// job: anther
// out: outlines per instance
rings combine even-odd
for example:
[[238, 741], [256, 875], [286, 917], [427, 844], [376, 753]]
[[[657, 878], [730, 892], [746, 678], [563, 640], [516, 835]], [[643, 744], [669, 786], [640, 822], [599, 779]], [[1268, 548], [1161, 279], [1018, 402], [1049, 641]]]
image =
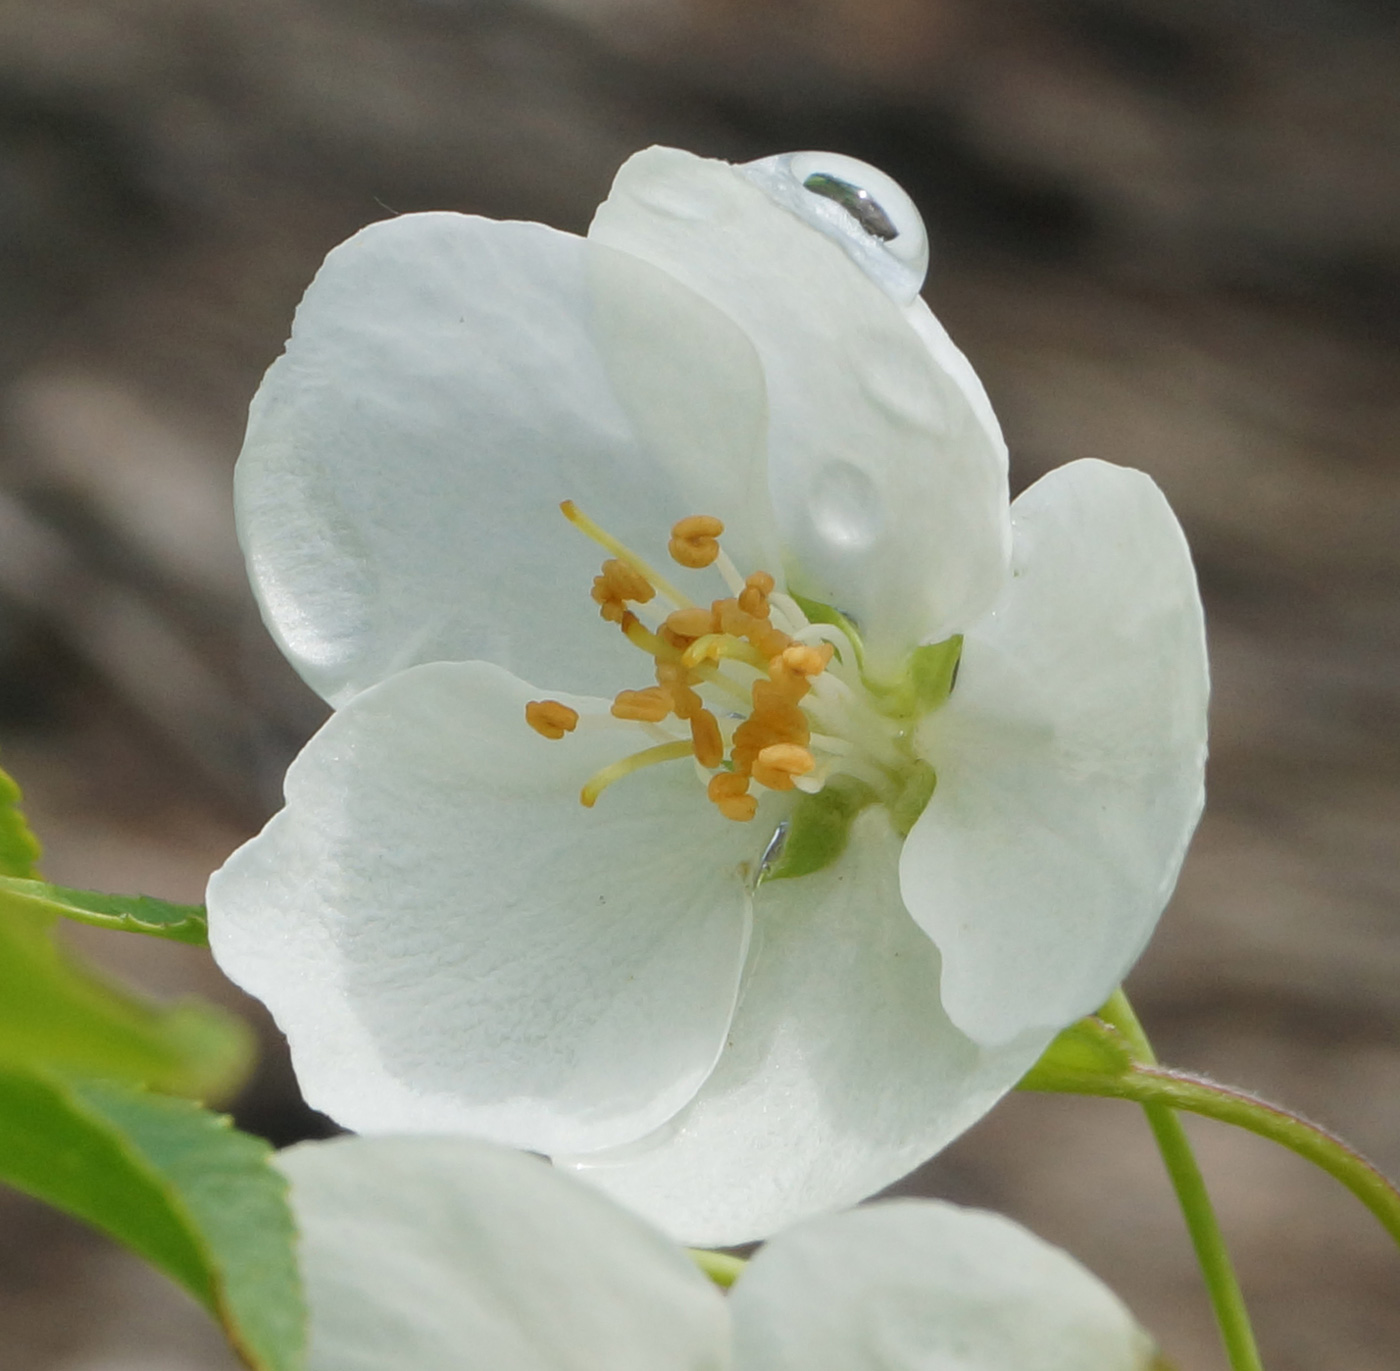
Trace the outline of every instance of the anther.
[[557, 700], [531, 701], [525, 707], [526, 722], [546, 739], [557, 740], [575, 729], [579, 720], [578, 712]]
[[615, 698], [611, 707], [612, 715], [620, 719], [658, 723], [665, 719], [671, 711], [671, 700], [667, 692], [657, 686], [641, 690], [622, 690]]
[[810, 646], [795, 644], [784, 649], [781, 655], [781, 661], [786, 668], [796, 674], [810, 676], [821, 674], [831, 660], [834, 650], [830, 643], [824, 643], [819, 646]]
[[753, 817], [757, 809], [757, 799], [748, 793], [748, 778], [727, 772], [721, 772], [712, 777], [707, 787], [707, 796], [716, 806], [724, 817], [737, 821], [746, 821]]
[[816, 763], [812, 755], [806, 748], [789, 743], [777, 743], [763, 748], [754, 763], [752, 773], [754, 780], [770, 789], [787, 790], [793, 787], [795, 777], [805, 775], [815, 769]]
[[673, 526], [668, 550], [673, 559], [682, 565], [694, 569], [704, 568], [713, 564], [719, 555], [718, 537], [725, 531], [722, 521], [711, 516], [697, 515], [682, 519]]
[[739, 593], [737, 601], [739, 608], [750, 615], [760, 619], [767, 619], [771, 611], [767, 596], [774, 589], [775, 579], [767, 573], [760, 571], [752, 574], [747, 578], [744, 589]]
[[717, 627], [716, 617], [712, 610], [701, 608], [676, 610], [666, 617], [665, 625], [672, 633], [692, 640], [714, 632]]
[[690, 722], [692, 738], [696, 759], [702, 767], [712, 770], [721, 764], [724, 754], [723, 739], [718, 722], [713, 713], [702, 708], [691, 717]]

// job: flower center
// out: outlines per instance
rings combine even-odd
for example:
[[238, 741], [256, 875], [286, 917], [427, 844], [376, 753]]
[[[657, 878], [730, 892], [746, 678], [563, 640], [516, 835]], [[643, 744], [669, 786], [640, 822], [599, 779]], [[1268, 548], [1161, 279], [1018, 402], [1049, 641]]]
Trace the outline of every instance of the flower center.
[[838, 612], [778, 591], [775, 576], [762, 569], [743, 576], [719, 546], [725, 525], [712, 515], [693, 515], [674, 524], [667, 550], [689, 572], [718, 572], [730, 594], [705, 603], [692, 600], [567, 500], [560, 506], [566, 518], [610, 553], [593, 584], [591, 598], [631, 643], [650, 658], [654, 684], [618, 692], [605, 716], [586, 718], [557, 700], [532, 701], [525, 709], [526, 722], [544, 737], [559, 740], [582, 724], [639, 727], [652, 744], [595, 773], [584, 786], [579, 799], [590, 808], [607, 787], [646, 766], [689, 760], [708, 799], [731, 821], [751, 821], [763, 791], [798, 792], [796, 805], [764, 860], [800, 868], [770, 874], [800, 874], [828, 863], [859, 810], [877, 801], [888, 806], [896, 826], [906, 833], [933, 793], [934, 771], [913, 752], [912, 728], [919, 717], [944, 699], [952, 688], [961, 639], [915, 650], [905, 675], [895, 682], [873, 682], [863, 675], [859, 633]]

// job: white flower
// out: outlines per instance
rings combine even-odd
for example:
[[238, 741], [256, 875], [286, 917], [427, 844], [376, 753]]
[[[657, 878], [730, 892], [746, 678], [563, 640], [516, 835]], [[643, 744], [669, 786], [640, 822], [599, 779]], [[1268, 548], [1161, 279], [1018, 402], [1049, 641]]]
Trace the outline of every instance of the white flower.
[[[359, 1132], [467, 1132], [562, 1158], [688, 1242], [734, 1243], [874, 1192], [931, 1155], [992, 1107], [1061, 1027], [1102, 1003], [1141, 950], [1171, 890], [1201, 803], [1206, 681], [1199, 599], [1181, 530], [1148, 477], [1098, 462], [1072, 463], [1007, 505], [1004, 445], [978, 380], [916, 295], [926, 253], [919, 217], [893, 182], [849, 160], [806, 154], [745, 168], [655, 148], [627, 162], [585, 240], [538, 226], [432, 213], [372, 226], [332, 253], [301, 305], [290, 343], [256, 396], [236, 482], [241, 536], [267, 622], [294, 666], [338, 710], [287, 773], [287, 807], [210, 882], [211, 941], [223, 968], [276, 1014], [310, 1103]], [[616, 552], [588, 597], [602, 554], [589, 534]], [[673, 618], [676, 603], [732, 604]]]
[[1001, 1216], [934, 1201], [900, 1200], [810, 1221], [778, 1236], [760, 1251], [725, 1300], [679, 1248], [595, 1192], [523, 1155], [464, 1139], [345, 1139], [304, 1145], [279, 1154], [301, 1235], [300, 1257], [310, 1310], [310, 1371], [797, 1371], [1145, 1371], [1157, 1364], [1153, 1344], [1116, 1297], [1073, 1259]]

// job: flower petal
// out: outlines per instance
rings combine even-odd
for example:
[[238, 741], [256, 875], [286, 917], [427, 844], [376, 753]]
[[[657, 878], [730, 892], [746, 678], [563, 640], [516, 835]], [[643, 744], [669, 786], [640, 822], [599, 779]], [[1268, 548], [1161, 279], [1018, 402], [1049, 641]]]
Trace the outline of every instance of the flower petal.
[[298, 310], [293, 336], [255, 398], [236, 482], [240, 535], [264, 616], [287, 656], [310, 684], [334, 704], [408, 666], [431, 660], [489, 659], [546, 686], [600, 693], [616, 691], [625, 650], [599, 627], [586, 593], [603, 553], [562, 519], [558, 505], [568, 498], [648, 559], [663, 560], [671, 523], [694, 513], [715, 513], [729, 524], [725, 545], [744, 565], [772, 565], [776, 552], [762, 456], [766, 411], [761, 370], [750, 344], [721, 313], [651, 265], [539, 225], [497, 222], [453, 214], [423, 214], [372, 225], [331, 253]]
[[901, 1371], [1145, 1371], [1157, 1364], [1154, 1344], [1116, 1295], [1070, 1256], [1000, 1215], [934, 1201], [903, 1200], [878, 1204], [813, 1221], [778, 1236], [757, 1254], [730, 1295], [737, 1371], [849, 1371], [856, 1367]]
[[966, 637], [957, 685], [947, 705], [926, 719], [919, 745], [939, 776], [934, 796], [906, 842], [900, 873], [905, 902], [943, 952], [942, 1000], [954, 1022], [979, 1043], [1001, 1042], [1034, 1027], [1059, 1027], [1101, 1006], [1139, 955], [1171, 893], [1202, 806], [1208, 684], [1201, 606], [1190, 556], [1179, 525], [1155, 483], [1138, 471], [1082, 460], [1052, 472], [1016, 500], [1013, 574], [1002, 602]]
[[809, 876], [766, 882], [755, 899], [755, 947], [725, 1053], [691, 1105], [652, 1137], [617, 1152], [570, 1158], [568, 1165], [685, 1242], [724, 1246], [759, 1238], [812, 1213], [855, 1202], [907, 1173], [975, 1122], [1020, 1078], [1047, 1044], [1047, 1034], [994, 1051], [980, 1050], [951, 1025], [937, 1001], [938, 953], [904, 911], [895, 879], [898, 842], [881, 810], [869, 810], [856, 821], [847, 851], [835, 865]]
[[277, 1165], [289, 1179], [310, 1310], [309, 1371], [460, 1371], [465, 1366], [517, 1371], [720, 1371], [727, 1366], [728, 1319], [723, 1300], [680, 1250], [628, 1215], [532, 1158], [464, 1139], [345, 1139], [299, 1146], [278, 1154]]
[[565, 702], [604, 718], [555, 743], [537, 736], [523, 721], [530, 688], [489, 663], [441, 664], [413, 668], [360, 695], [330, 719], [288, 771], [286, 808], [214, 875], [209, 886], [210, 942], [225, 973], [268, 1005], [288, 1037], [302, 1087], [310, 1103], [357, 1132], [466, 1131], [542, 1152], [619, 1144], [655, 1128], [691, 1098], [721, 1050], [746, 949], [749, 898], [741, 869], [754, 837], [707, 805], [689, 763], [650, 767], [608, 790], [590, 812], [576, 798], [587, 776], [645, 741], [635, 728], [609, 727], [599, 703], [565, 697]]
[[1001, 588], [1009, 545], [1005, 447], [984, 395], [967, 365], [948, 365], [955, 350], [921, 304], [907, 314], [833, 242], [767, 196], [737, 168], [671, 149], [651, 148], [625, 163], [589, 231], [591, 238], [653, 262], [723, 309], [750, 337], [764, 364], [771, 415], [769, 443], [770, 481], [791, 584], [799, 593], [846, 611], [861, 627], [876, 673], [897, 668], [910, 647], [958, 631], [991, 603]]

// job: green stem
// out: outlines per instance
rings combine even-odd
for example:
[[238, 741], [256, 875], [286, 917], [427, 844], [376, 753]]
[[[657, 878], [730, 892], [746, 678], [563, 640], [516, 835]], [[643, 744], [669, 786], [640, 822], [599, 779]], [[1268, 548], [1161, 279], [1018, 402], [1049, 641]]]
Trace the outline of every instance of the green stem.
[[701, 1271], [712, 1280], [714, 1284], [726, 1289], [732, 1286], [743, 1273], [747, 1265], [746, 1260], [729, 1254], [705, 1249], [691, 1248], [689, 1254]]
[[[1141, 1101], [1182, 1211], [1210, 1298], [1232, 1371], [1262, 1371], [1262, 1364], [1242, 1292], [1202, 1176], [1185, 1131], [1172, 1106], [1155, 1101]], [[1141, 1024], [1120, 988], [1098, 1015], [1120, 1031], [1142, 1063], [1151, 1068], [1157, 1061]]]

